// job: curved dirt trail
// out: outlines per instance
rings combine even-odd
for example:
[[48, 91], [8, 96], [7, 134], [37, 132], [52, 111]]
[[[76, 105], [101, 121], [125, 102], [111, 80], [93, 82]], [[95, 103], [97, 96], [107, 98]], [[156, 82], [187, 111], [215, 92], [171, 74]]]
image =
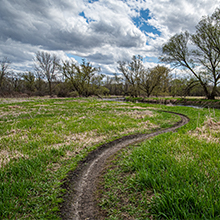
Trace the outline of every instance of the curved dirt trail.
[[101, 146], [97, 149], [89, 154], [84, 160], [79, 163], [78, 168], [68, 175], [68, 180], [63, 187], [67, 189], [67, 194], [63, 197], [64, 201], [61, 208], [61, 215], [62, 219], [83, 220], [90, 220], [99, 219], [97, 210], [94, 199], [94, 193], [96, 189], [95, 184], [96, 179], [101, 173], [107, 159], [121, 149], [127, 146], [144, 140], [163, 133], [174, 131], [178, 128], [188, 123], [189, 119], [184, 115], [173, 112], [167, 112], [181, 116], [181, 121], [178, 122], [170, 128], [165, 129], [161, 130], [148, 134], [139, 134], [126, 136], [124, 137], [108, 143]]

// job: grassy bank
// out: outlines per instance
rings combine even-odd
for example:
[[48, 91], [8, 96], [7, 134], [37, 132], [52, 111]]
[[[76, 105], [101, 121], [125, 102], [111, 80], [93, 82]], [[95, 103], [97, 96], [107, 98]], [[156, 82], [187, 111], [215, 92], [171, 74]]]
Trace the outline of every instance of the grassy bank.
[[[220, 219], [220, 184], [220, 163], [219, 159], [220, 155], [220, 110], [197, 109], [186, 107], [173, 107], [161, 106], [161, 108], [185, 114], [191, 119], [189, 123], [174, 133], [163, 134], [144, 142], [137, 147], [131, 146], [129, 151], [125, 150], [115, 157], [109, 164], [101, 179], [99, 196], [100, 201], [100, 206], [106, 213], [107, 219], [210, 219]], [[145, 106], [143, 103], [139, 106]]]
[[143, 103], [156, 104], [175, 105], [192, 106], [196, 106], [204, 108], [213, 108], [220, 109], [220, 101], [218, 96], [215, 100], [210, 100], [203, 97], [187, 97], [183, 98], [179, 97], [157, 97], [159, 98], [153, 97], [147, 98], [139, 97], [133, 98], [135, 97], [126, 97], [125, 100], [128, 101], [136, 103], [139, 102]]
[[62, 201], [61, 197], [64, 192], [60, 186], [64, 180], [68, 172], [76, 167], [78, 162], [87, 155], [90, 151], [95, 149], [103, 143], [131, 133], [144, 132], [149, 132], [162, 127], [163, 128], [167, 127], [179, 120], [179, 116], [174, 116], [167, 113], [162, 113], [151, 107], [147, 108], [130, 103], [102, 102], [95, 99], [58, 99], [33, 98], [29, 99], [1, 99], [0, 104], [0, 219], [59, 219], [59, 205]]

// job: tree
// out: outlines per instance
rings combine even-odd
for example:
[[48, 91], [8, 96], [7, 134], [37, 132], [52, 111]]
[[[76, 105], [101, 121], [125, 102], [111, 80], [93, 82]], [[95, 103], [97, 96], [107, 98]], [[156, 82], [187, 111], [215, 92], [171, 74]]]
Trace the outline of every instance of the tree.
[[125, 88], [127, 82], [130, 86], [132, 91], [131, 90], [131, 95], [137, 97], [140, 93], [142, 91], [149, 97], [152, 93], [154, 89], [160, 85], [161, 85], [163, 80], [165, 84], [166, 79], [168, 76], [169, 70], [168, 68], [163, 66], [159, 66], [159, 65], [151, 69], [146, 69], [143, 64], [143, 60], [141, 56], [133, 56], [131, 62], [129, 63], [119, 61], [118, 63], [119, 65], [118, 69], [123, 75], [125, 79]]
[[[38, 75], [42, 75], [43, 77], [47, 79], [49, 86], [49, 91], [50, 97], [52, 94], [52, 81], [56, 79], [56, 74], [58, 70], [59, 62], [59, 60], [56, 55], [52, 55], [49, 53], [41, 51], [43, 52], [40, 52], [40, 51], [36, 53], [35, 62], [35, 68], [38, 74]], [[40, 78], [39, 81], [40, 83]]]
[[92, 94], [91, 86], [93, 78], [94, 78], [94, 82], [98, 80], [100, 82], [103, 78], [103, 76], [99, 75], [101, 76], [95, 75], [100, 72], [100, 68], [93, 67], [91, 63], [87, 62], [86, 63], [84, 59], [82, 63], [83, 64], [77, 65], [76, 63], [67, 61], [63, 61], [63, 64], [60, 68], [64, 77], [72, 83], [73, 89], [79, 93], [79, 95], [85, 96], [89, 96], [91, 92]]
[[103, 94], [102, 93], [102, 88], [103, 90], [102, 84], [103, 86], [103, 80], [105, 76], [104, 74], [96, 74], [98, 75], [94, 75], [91, 80], [91, 90], [92, 94], [97, 95]]
[[34, 73], [33, 73], [29, 71], [30, 72], [25, 73], [24, 72], [21, 76], [25, 82], [25, 87], [26, 87], [28, 91], [33, 92], [35, 91], [35, 77]]
[[0, 73], [0, 89], [2, 89], [4, 78], [5, 80], [5, 76], [9, 74], [8, 68], [9, 69], [10, 62], [6, 57], [1, 61], [0, 62], [1, 66]]
[[101, 69], [99, 68], [93, 67], [91, 63], [84, 60], [83, 60], [82, 64], [81, 64], [78, 66], [76, 66], [77, 76], [77, 81], [79, 81], [81, 82], [81, 86], [82, 94], [87, 97], [88, 96], [90, 95], [90, 86], [92, 78], [97, 74], [95, 73], [99, 73]]
[[118, 74], [116, 73], [112, 74], [114, 75], [113, 79], [114, 85], [114, 95], [118, 95], [122, 94], [123, 89], [122, 84], [122, 79], [123, 81], [122, 77], [118, 76]]
[[143, 65], [143, 59], [139, 54], [138, 56], [134, 56], [132, 57], [132, 61], [129, 63], [124, 62], [126, 61], [118, 61], [119, 67], [118, 65], [118, 70], [122, 73], [126, 80], [132, 88], [131, 87], [132, 91], [131, 95], [137, 97], [139, 93], [139, 87], [140, 79], [140, 75], [142, 75], [145, 70], [144, 66]]
[[[201, 85], [208, 99], [214, 99], [217, 93], [217, 86], [219, 82], [220, 78], [220, 54], [214, 46], [214, 42], [218, 42], [220, 36], [216, 34], [219, 30], [219, 25], [217, 25], [217, 22], [213, 22], [213, 17], [207, 17], [202, 19], [196, 27], [196, 33], [191, 35], [187, 32], [177, 34], [170, 38], [168, 42], [163, 46], [163, 56], [160, 58], [162, 62], [165, 62], [171, 64], [176, 67], [182, 67], [188, 69], [198, 81]], [[188, 44], [190, 40], [195, 48], [190, 50]], [[216, 39], [212, 40], [214, 36]], [[212, 86], [209, 85], [212, 84]]]
[[[214, 22], [214, 28], [210, 33], [209, 39], [211, 39], [214, 49], [219, 53], [220, 53], [220, 8], [217, 8], [213, 14], [212, 13], [211, 19], [209, 19], [213, 24]], [[203, 27], [206, 28], [206, 26]]]
[[149, 97], [152, 93], [154, 89], [160, 85], [163, 81], [164, 85], [167, 80], [165, 79], [168, 77], [168, 73], [170, 72], [169, 68], [163, 66], [157, 65], [157, 66], [151, 69], [146, 70], [141, 72], [139, 78], [140, 80], [139, 85], [138, 83], [140, 89], [146, 93], [147, 97]]
[[65, 78], [66, 79], [70, 82], [73, 88], [73, 90], [77, 91], [81, 96], [80, 92], [81, 94], [80, 86], [76, 79], [77, 77], [76, 64], [73, 62], [70, 63], [69, 61], [63, 61], [63, 65], [61, 67], [60, 65], [60, 70], [61, 70], [63, 75]]
[[170, 85], [170, 95], [174, 96], [172, 97], [179, 96], [183, 96], [184, 94], [184, 88], [185, 84], [184, 83], [184, 79], [180, 79], [174, 78], [176, 79], [171, 80]]

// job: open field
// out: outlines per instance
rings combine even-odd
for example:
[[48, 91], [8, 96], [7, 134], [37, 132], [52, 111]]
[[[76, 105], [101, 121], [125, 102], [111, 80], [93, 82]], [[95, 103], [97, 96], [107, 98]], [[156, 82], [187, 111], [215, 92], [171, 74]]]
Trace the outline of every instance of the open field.
[[105, 142], [130, 134], [140, 132], [150, 132], [156, 129], [169, 127], [180, 119], [178, 116], [158, 111], [161, 106], [137, 105], [133, 103], [122, 103], [99, 101], [95, 99], [62, 99], [33, 98], [29, 99], [1, 99], [0, 104], [0, 214], [0, 219], [59, 219], [59, 205], [62, 201], [63, 190], [61, 186], [68, 172], [76, 167], [78, 162], [90, 152]]
[[[173, 107], [161, 106], [161, 108], [185, 114], [191, 119], [189, 123], [180, 129], [175, 133], [166, 133], [145, 141], [137, 146], [132, 146], [128, 149], [122, 150], [120, 154], [117, 154], [113, 160], [109, 162], [100, 180], [100, 185], [97, 193], [100, 209], [104, 211], [108, 219], [220, 219], [220, 152], [220, 111], [211, 109], [197, 109], [186, 107]], [[144, 104], [139, 105], [144, 107]]]

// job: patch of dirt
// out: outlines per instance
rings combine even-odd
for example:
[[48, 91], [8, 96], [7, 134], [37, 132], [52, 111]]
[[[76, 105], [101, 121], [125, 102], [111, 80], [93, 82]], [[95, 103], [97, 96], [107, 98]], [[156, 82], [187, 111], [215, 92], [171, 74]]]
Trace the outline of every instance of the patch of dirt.
[[104, 135], [98, 135], [95, 129], [94, 131], [79, 133], [75, 133], [67, 136], [63, 136], [65, 141], [65, 142], [53, 145], [51, 145], [55, 148], [59, 148], [59, 147], [64, 145], [68, 145], [72, 143], [80, 143], [84, 149], [85, 145], [86, 146], [93, 144], [94, 145], [95, 143], [99, 143], [104, 140], [104, 139], [108, 137]]
[[92, 152], [85, 158], [80, 162], [77, 168], [73, 171], [69, 172], [68, 176], [64, 182], [62, 186], [65, 190], [66, 188], [66, 193], [63, 197], [64, 201], [60, 206], [61, 213], [60, 214], [61, 218], [63, 219], [86, 220], [84, 219], [90, 220], [101, 219], [102, 212], [100, 214], [94, 199], [94, 193], [96, 190], [96, 180], [100, 175], [102, 171], [105, 167], [106, 160], [117, 152], [121, 149], [127, 146], [140, 142], [144, 140], [166, 132], [171, 132], [182, 126], [190, 121], [186, 116], [172, 112], [168, 112], [170, 113], [179, 115], [181, 117], [181, 121], [178, 122], [170, 128], [159, 130], [150, 134], [141, 134], [131, 135], [123, 137], [111, 142], [104, 144], [97, 149]]

